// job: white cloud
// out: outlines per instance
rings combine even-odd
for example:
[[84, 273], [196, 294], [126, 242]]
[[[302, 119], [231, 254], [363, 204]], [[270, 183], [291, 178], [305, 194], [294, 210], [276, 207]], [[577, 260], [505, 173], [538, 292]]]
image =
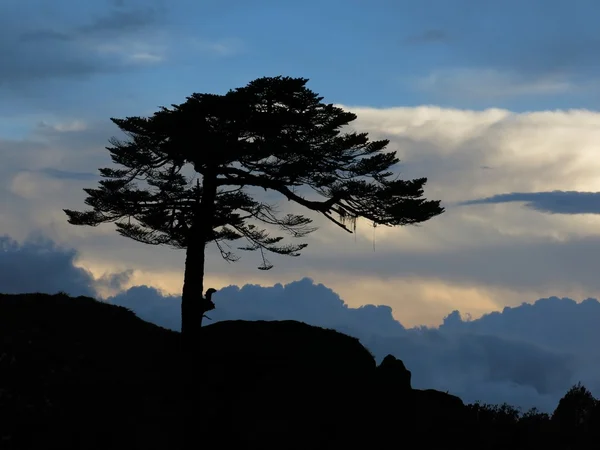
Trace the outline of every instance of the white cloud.
[[158, 62], [164, 61], [164, 57], [159, 55], [154, 54], [147, 52], [138, 52], [136, 53], [132, 53], [130, 56], [131, 59], [136, 61], [153, 63]]
[[148, 41], [142, 41], [122, 40], [106, 43], [92, 44], [91, 47], [92, 50], [101, 54], [108, 54], [115, 55], [122, 59], [124, 62], [136, 64], [151, 64], [160, 63], [166, 60], [168, 51], [168, 46], [163, 43], [162, 40], [153, 39]]
[[234, 55], [240, 52], [243, 47], [242, 43], [239, 39], [229, 38], [214, 40], [202, 39], [189, 39], [191, 49], [204, 53], [225, 57]]
[[38, 127], [41, 129], [47, 128], [48, 129], [59, 132], [82, 131], [86, 130], [88, 126], [85, 122], [81, 120], [63, 121], [53, 124], [49, 123], [43, 120], [39, 122]]
[[436, 70], [414, 82], [414, 86], [421, 90], [435, 93], [450, 98], [486, 99], [491, 100], [506, 97], [543, 95], [567, 93], [576, 90], [577, 86], [567, 78], [559, 75], [543, 76], [532, 79], [527, 79], [517, 72], [503, 71], [495, 69], [461, 68]]
[[182, 33], [173, 31], [174, 32], [163, 32], [152, 34], [145, 34], [135, 39], [127, 38], [112, 39], [107, 41], [103, 40], [99, 41], [91, 40], [87, 44], [91, 52], [101, 55], [110, 55], [118, 57], [123, 63], [138, 65], [160, 64], [168, 60], [172, 63], [178, 63], [189, 64], [190, 53], [199, 53], [205, 56], [229, 57], [238, 54], [243, 47], [240, 40], [231, 38], [215, 39], [198, 39]]
[[515, 113], [504, 110], [492, 109], [481, 111], [457, 110], [432, 107], [376, 109], [350, 106], [345, 107], [359, 115], [353, 125], [354, 129], [371, 130], [374, 137], [391, 139], [390, 150], [396, 150], [401, 161], [400, 172], [407, 177], [424, 176], [430, 178], [426, 189], [427, 195], [442, 198], [446, 203], [493, 195], [499, 192], [561, 190], [600, 190], [600, 180], [597, 176], [600, 166], [596, 151], [600, 136], [600, 113], [580, 110]]
[[64, 187], [61, 182], [27, 171], [23, 171], [16, 174], [12, 179], [10, 183], [10, 191], [23, 199], [30, 200], [45, 200], [49, 196], [58, 194]]

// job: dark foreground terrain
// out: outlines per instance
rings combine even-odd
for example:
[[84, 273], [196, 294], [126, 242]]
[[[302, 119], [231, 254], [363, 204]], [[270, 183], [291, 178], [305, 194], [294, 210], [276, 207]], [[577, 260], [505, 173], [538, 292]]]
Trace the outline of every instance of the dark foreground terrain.
[[[551, 417], [534, 411], [522, 416], [511, 406], [466, 405], [457, 397], [433, 390], [416, 390], [410, 388], [410, 373], [400, 361], [389, 355], [378, 367], [372, 355], [356, 339], [337, 332], [292, 321], [255, 322], [231, 321], [212, 324], [203, 328], [204, 350], [198, 352], [198, 363], [206, 375], [200, 383], [204, 395], [198, 407], [196, 445], [191, 448], [238, 446], [245, 448], [347, 448], [365, 445], [369, 448], [527, 448], [597, 448], [600, 444], [598, 432], [598, 402], [581, 386], [572, 388]], [[22, 448], [57, 449], [176, 449], [183, 447], [181, 417], [184, 396], [179, 356], [179, 334], [140, 320], [130, 310], [83, 297], [71, 298], [65, 295], [25, 294], [0, 296], [0, 449]]]

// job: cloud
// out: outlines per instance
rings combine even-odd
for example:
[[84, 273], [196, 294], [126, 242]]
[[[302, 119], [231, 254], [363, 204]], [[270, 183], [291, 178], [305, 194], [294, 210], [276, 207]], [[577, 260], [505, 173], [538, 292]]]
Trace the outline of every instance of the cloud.
[[48, 176], [61, 179], [65, 179], [87, 181], [95, 181], [99, 179], [101, 175], [97, 174], [88, 172], [83, 172], [67, 171], [58, 169], [50, 168], [45, 168], [38, 171], [41, 173]]
[[[508, 403], [527, 409], [534, 406], [551, 413], [559, 400], [574, 383], [581, 381], [594, 393], [600, 392], [600, 355], [595, 344], [599, 338], [600, 303], [592, 298], [579, 303], [567, 298], [551, 297], [486, 315], [476, 320], [464, 319], [457, 309], [447, 315], [442, 326], [405, 328], [393, 315], [390, 306], [371, 304], [379, 301], [374, 295], [362, 306], [351, 307], [333, 290], [308, 278], [291, 282], [268, 287], [248, 284], [241, 286], [231, 285], [220, 289], [213, 297], [218, 308], [208, 314], [211, 318], [206, 324], [229, 319], [264, 320], [300, 320], [313, 325], [333, 328], [358, 338], [380, 360], [389, 353], [401, 358], [412, 372], [414, 387], [447, 390], [469, 402]], [[77, 252], [46, 239], [32, 237], [21, 245], [7, 236], [0, 239], [0, 293], [13, 293], [65, 291], [70, 294], [94, 296], [131, 309], [143, 319], [174, 330], [180, 330], [180, 297], [166, 294], [160, 290], [146, 285], [129, 286], [133, 271], [109, 272], [95, 277], [88, 271], [76, 266]], [[114, 294], [100, 296], [103, 290]]]
[[[599, 337], [595, 324], [600, 318], [600, 304], [595, 300], [589, 299], [580, 304], [568, 299], [541, 299], [532, 305], [526, 304], [471, 321], [463, 321], [458, 311], [451, 313], [439, 328], [406, 328], [393, 318], [389, 307], [368, 305], [352, 309], [331, 289], [306, 278], [285, 285], [277, 284], [271, 287], [251, 285], [225, 287], [213, 295], [218, 308], [209, 314], [213, 322], [231, 319], [260, 320], [300, 320], [313, 325], [333, 328], [359, 338], [375, 355], [379, 361], [389, 352], [401, 358], [412, 372], [414, 387], [448, 390], [468, 402], [509, 403], [527, 409], [534, 406], [551, 413], [559, 400], [573, 384], [581, 379], [591, 391], [600, 391], [600, 380], [597, 376], [599, 356], [595, 343]], [[108, 298], [109, 302], [133, 309], [143, 318], [169, 328], [179, 329], [179, 296], [164, 296], [157, 290], [142, 285]]]
[[[406, 329], [393, 318], [391, 307], [384, 305], [365, 305], [355, 308], [350, 307], [332, 290], [321, 284], [315, 284], [311, 279], [305, 278], [285, 285], [279, 283], [271, 287], [248, 284], [240, 287], [233, 285], [220, 289], [213, 299], [218, 302], [219, 308], [207, 314], [210, 318], [206, 323], [213, 321], [244, 319], [245, 320], [283, 320], [287, 318], [303, 321], [314, 325], [348, 331], [354, 333], [358, 332], [363, 336], [395, 336], [402, 335]], [[180, 330], [180, 295], [166, 295], [157, 289], [146, 286], [134, 286], [125, 291], [107, 298], [109, 302], [130, 308], [142, 318], [168, 328]]]
[[131, 279], [134, 274], [134, 269], [129, 269], [124, 271], [115, 273], [104, 273], [99, 277], [94, 279], [93, 283], [98, 296], [103, 297], [103, 292], [109, 292], [122, 291]]
[[181, 297], [165, 295], [159, 290], [155, 288], [147, 286], [133, 286], [126, 291], [107, 298], [107, 302], [125, 307], [134, 311], [139, 318], [173, 330], [180, 331], [181, 327]]
[[191, 17], [187, 8], [169, 7], [161, 0], [144, 1], [138, 0], [125, 2], [120, 6], [111, 1], [81, 2], [66, 0], [50, 4], [41, 0], [30, 0], [26, 9], [18, 2], [8, 2], [0, 14], [0, 58], [3, 68], [0, 72], [0, 94], [3, 100], [0, 104], [0, 131], [5, 137], [15, 133], [14, 122], [24, 117], [63, 120], [63, 115], [85, 120], [143, 114], [150, 108], [185, 100], [185, 96], [197, 90], [197, 83], [207, 82], [198, 78], [196, 66], [237, 55], [244, 47], [239, 39], [223, 33], [223, 27], [217, 27], [217, 32], [199, 36], [197, 23], [182, 25], [174, 15], [185, 20]]
[[[359, 330], [364, 335], [376, 334], [384, 336], [401, 334], [404, 330], [403, 326], [393, 318], [391, 308], [386, 305], [365, 305], [355, 308], [351, 308], [331, 289], [322, 284], [315, 284], [309, 277], [285, 285], [277, 284], [272, 287], [264, 287], [256, 285], [246, 285], [240, 288], [235, 286], [226, 287], [219, 290], [218, 298], [219, 304], [223, 306], [212, 315], [214, 320], [224, 320], [239, 317], [259, 319], [270, 315], [274, 318], [293, 317], [298, 320], [329, 328]], [[315, 307], [319, 311], [318, 318], [315, 314]]]
[[410, 55], [411, 69], [408, 76], [401, 72], [401, 80], [408, 96], [414, 95], [415, 87], [419, 93], [420, 103], [431, 102], [474, 107], [503, 105], [521, 109], [529, 109], [534, 105], [546, 107], [585, 105], [595, 107], [592, 99], [600, 92], [597, 76], [600, 66], [596, 56], [600, 35], [593, 18], [598, 15], [598, 4], [584, 0], [575, 9], [558, 0], [519, 2], [513, 0], [491, 3], [460, 0], [450, 3], [431, 0], [428, 7], [398, 7], [406, 22], [404, 28], [427, 25], [432, 30], [443, 30], [449, 38], [443, 47], [438, 45], [420, 46], [421, 54]]
[[479, 3], [468, 0], [460, 0], [451, 4], [437, 1], [429, 2], [435, 5], [423, 10], [437, 11], [435, 15], [429, 14], [420, 15], [434, 28], [442, 26], [454, 36], [452, 50], [452, 64], [483, 70], [488, 69], [503, 72], [515, 72], [518, 77], [535, 80], [555, 76], [593, 76], [598, 67], [598, 62], [595, 56], [600, 38], [594, 18], [597, 14], [597, 3], [584, 1], [576, 8], [559, 0], [532, 1], [525, 4], [516, 0], [491, 3]]
[[19, 242], [7, 235], [0, 236], [0, 292], [8, 294], [38, 292], [53, 294], [62, 291], [74, 296], [84, 295], [99, 298], [105, 293], [112, 294], [123, 290], [133, 276], [133, 269], [117, 272], [107, 271], [96, 277], [89, 271], [77, 265], [78, 252], [71, 247], [60, 245], [41, 234], [31, 233], [23, 242]]
[[[42, 81], [62, 79], [81, 79], [97, 74], [106, 74], [125, 70], [134, 62], [148, 62], [148, 58], [135, 58], [144, 53], [153, 53], [146, 50], [159, 46], [164, 15], [156, 1], [149, 5], [135, 5], [125, 8], [86, 8], [71, 1], [52, 8], [52, 14], [44, 15], [45, 7], [32, 6], [25, 11], [18, 5], [7, 5], [0, 16], [0, 56], [3, 61], [3, 69], [0, 75], [0, 88], [9, 87], [20, 92]], [[119, 48], [118, 52], [107, 52], [106, 47]], [[28, 18], [27, 22], [20, 19], [25, 13]], [[45, 20], [35, 20], [43, 16]]]
[[[0, 216], [0, 225], [4, 231], [19, 240], [25, 239], [30, 233], [42, 231], [45, 235], [57, 240], [56, 229], [59, 235], [64, 228], [65, 217], [62, 209], [81, 203], [85, 199], [82, 189], [98, 180], [97, 169], [110, 164], [110, 158], [106, 151], [99, 152], [106, 144], [107, 138], [116, 133], [106, 122], [99, 123], [68, 120], [59, 121], [39, 121], [33, 132], [28, 133], [27, 139], [0, 139], [0, 152], [3, 158], [3, 163], [0, 167], [0, 198], [2, 198], [3, 210]], [[64, 243], [76, 238], [78, 230], [74, 229], [72, 236], [60, 240]]]
[[[68, 0], [52, 7], [41, 4], [37, 7], [32, 5], [25, 10], [17, 4], [6, 6], [0, 16], [0, 56], [3, 62], [3, 69], [0, 73], [0, 89], [7, 88], [6, 93], [21, 101], [23, 96], [47, 94], [43, 88], [49, 83], [54, 83], [54, 90], [68, 86], [72, 91], [74, 82], [87, 82], [99, 75], [104, 77], [116, 75], [121, 76], [119, 83], [112, 82], [107, 88], [113, 91], [120, 88], [114, 84], [129, 84], [128, 75], [136, 75], [139, 81], [143, 71], [149, 68], [160, 68], [167, 60], [172, 68], [177, 65], [189, 65], [191, 53], [207, 55], [228, 56], [238, 52], [241, 47], [240, 40], [218, 36], [200, 39], [194, 29], [179, 26], [171, 21], [171, 13], [176, 12], [161, 0], [116, 3], [103, 1], [92, 5]], [[27, 15], [28, 21], [22, 21], [22, 15]], [[86, 98], [92, 95], [87, 88]]]
[[483, 316], [477, 320], [463, 319], [459, 311], [455, 310], [445, 318], [443, 323], [440, 327], [440, 331], [481, 334], [491, 334], [502, 338], [528, 342], [537, 346], [550, 350], [575, 353], [581, 352], [591, 354], [598, 352], [596, 342], [589, 333], [596, 330], [594, 326], [600, 317], [600, 304], [596, 299], [588, 298], [579, 303], [571, 299], [555, 297], [541, 298], [532, 304], [524, 303], [515, 307], [506, 307], [501, 311], [492, 312]]
[[0, 292], [10, 294], [28, 292], [54, 293], [62, 291], [75, 296], [81, 295], [92, 296], [96, 294], [93, 276], [83, 268], [75, 267], [74, 261], [77, 254], [75, 250], [61, 247], [49, 240], [42, 237], [32, 237], [25, 242], [20, 244], [8, 236], [0, 236]]
[[79, 35], [92, 34], [106, 34], [110, 35], [116, 33], [120, 35], [124, 32], [130, 32], [147, 29], [150, 26], [158, 26], [162, 21], [162, 16], [166, 11], [159, 5], [155, 4], [151, 6], [146, 5], [142, 6], [140, 5], [132, 9], [126, 10], [123, 9], [124, 5], [119, 6], [105, 14], [98, 16], [88, 24], [77, 27], [76, 32]]
[[453, 68], [449, 69], [437, 69], [426, 75], [416, 80], [414, 84], [416, 88], [429, 93], [433, 93], [447, 101], [461, 99], [488, 100], [494, 100], [502, 98], [564, 94], [575, 91], [579, 87], [573, 80], [562, 75], [542, 75], [535, 77], [525, 76], [514, 70], [501, 70], [490, 68]]
[[223, 39], [214, 41], [201, 39], [194, 39], [190, 40], [190, 47], [195, 50], [203, 54], [211, 54], [223, 57], [226, 57], [238, 54], [243, 48], [243, 43], [238, 39], [228, 38], [230, 39]]
[[459, 203], [461, 205], [474, 205], [516, 202], [525, 203], [525, 206], [534, 210], [542, 212], [560, 214], [600, 214], [600, 192], [552, 191], [550, 192], [538, 192], [524, 193], [518, 192], [503, 194], [499, 194], [486, 198], [471, 200]]
[[[425, 194], [430, 199], [441, 199], [447, 213], [418, 227], [391, 229], [359, 222], [357, 235], [348, 235], [315, 214], [309, 214], [321, 228], [306, 239], [309, 245], [300, 258], [269, 256], [276, 268], [266, 273], [256, 271], [260, 255], [245, 252], [234, 266], [222, 261], [212, 245], [208, 248], [209, 277], [221, 286], [244, 282], [270, 285], [307, 276], [340, 292], [349, 305], [361, 305], [371, 289], [402, 315], [407, 325], [440, 323], [444, 314], [457, 306], [477, 316], [527, 298], [537, 298], [555, 294], [574, 298], [599, 295], [600, 283], [594, 268], [600, 246], [597, 234], [600, 224], [598, 215], [546, 214], [511, 203], [484, 204], [477, 207], [457, 207], [461, 202], [493, 196], [499, 192], [600, 191], [598, 176], [600, 165], [595, 150], [600, 134], [600, 114], [590, 111], [550, 111], [518, 113], [500, 109], [477, 111], [428, 107], [383, 109], [343, 106], [359, 115], [352, 129], [370, 132], [373, 138], [390, 138], [389, 150], [397, 150], [401, 163], [397, 170], [403, 178], [428, 177]], [[111, 225], [93, 228], [68, 225], [62, 208], [85, 209], [83, 188], [97, 186], [93, 176], [98, 168], [112, 165], [106, 147], [108, 137], [120, 133], [110, 122], [52, 117], [43, 120], [26, 138], [0, 140], [2, 156], [0, 192], [4, 207], [0, 219], [2, 230], [20, 241], [32, 232], [41, 232], [57, 242], [78, 248], [81, 263], [98, 276], [103, 270], [118, 271], [136, 268], [135, 281], [179, 293], [184, 253], [161, 247], [148, 247], [119, 236]], [[274, 197], [283, 212], [306, 212], [283, 199]]]
[[19, 36], [18, 41], [24, 43], [30, 42], [45, 41], [53, 40], [65, 42], [70, 41], [74, 38], [71, 34], [54, 30], [37, 30], [35, 31], [29, 31], [23, 33]]
[[88, 125], [84, 122], [80, 120], [72, 120], [74, 121], [69, 121], [52, 124], [45, 121], [38, 122], [37, 128], [38, 132], [44, 134], [48, 134], [68, 132], [77, 132], [84, 131], [88, 130]]
[[161, 43], [154, 42], [134, 41], [125, 39], [111, 43], [100, 43], [95, 45], [95, 51], [102, 55], [109, 55], [117, 57], [123, 64], [137, 66], [143, 64], [154, 64], [162, 62], [167, 59], [167, 46]]

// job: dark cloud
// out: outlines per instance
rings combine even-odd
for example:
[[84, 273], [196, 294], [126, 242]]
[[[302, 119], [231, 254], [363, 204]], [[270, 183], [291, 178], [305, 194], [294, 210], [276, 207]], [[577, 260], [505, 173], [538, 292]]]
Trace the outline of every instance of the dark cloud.
[[[405, 328], [393, 318], [391, 307], [383, 305], [367, 305], [357, 308], [349, 308], [336, 293], [322, 284], [314, 284], [312, 280], [305, 278], [286, 285], [277, 284], [272, 287], [263, 287], [258, 285], [230, 286], [222, 289], [213, 297], [220, 307], [207, 315], [211, 318], [206, 322], [237, 319], [254, 320], [277, 320], [290, 319], [299, 320], [319, 326], [341, 330], [366, 336], [376, 335], [385, 336], [393, 336], [404, 335]], [[136, 286], [106, 300], [133, 309], [142, 318], [168, 328], [180, 330], [180, 296], [164, 296], [156, 289], [145, 286]]]
[[61, 41], [63, 42], [70, 41], [75, 37], [68, 33], [51, 30], [38, 30], [36, 31], [32, 31], [26, 32], [20, 35], [18, 41], [26, 43], [26, 42], [45, 41]]
[[[486, 336], [493, 336], [506, 342], [517, 344], [526, 343], [542, 351], [538, 356], [530, 355], [531, 360], [513, 360], [513, 364], [504, 364], [500, 373], [504, 370], [513, 371], [521, 377], [531, 377], [534, 371], [538, 381], [526, 383], [548, 398], [553, 396], [566, 382], [581, 381], [592, 390], [596, 392], [600, 392], [600, 352], [597, 343], [600, 338], [600, 330], [597, 326], [600, 320], [600, 303], [595, 299], [589, 298], [580, 303], [568, 298], [549, 297], [541, 299], [532, 304], [524, 303], [517, 307], [506, 307], [502, 311], [487, 314], [476, 320], [464, 320], [459, 312], [455, 311], [445, 318], [444, 322], [438, 330], [445, 335], [479, 340]], [[543, 354], [554, 359], [545, 362], [537, 358]], [[535, 365], [546, 368], [543, 376], [540, 369], [535, 369]], [[514, 356], [519, 358], [520, 352], [513, 352]], [[493, 358], [498, 358], [501, 353], [495, 353]], [[517, 380], [512, 375], [510, 380]]]
[[450, 333], [435, 329], [409, 329], [405, 337], [385, 338], [374, 336], [367, 338], [358, 337], [380, 360], [388, 352], [402, 359], [413, 374], [413, 386], [419, 388], [434, 388], [458, 395], [466, 402], [481, 401], [491, 403], [507, 402], [525, 409], [535, 406], [550, 412], [573, 381], [581, 376], [580, 367], [574, 366], [574, 358], [569, 354], [562, 354], [541, 348], [524, 341], [502, 338], [488, 334]]
[[106, 36], [119, 36], [125, 34], [143, 30], [149, 27], [159, 25], [161, 16], [157, 7], [141, 7], [128, 10], [116, 9], [100, 14], [86, 24], [70, 28], [68, 31], [59, 31], [52, 29], [42, 29], [26, 31], [19, 35], [18, 41], [23, 43], [32, 42], [38, 43], [52, 41], [67, 42], [99, 35]]
[[89, 34], [111, 34], [115, 33], [119, 34], [133, 32], [145, 29], [151, 26], [157, 26], [160, 22], [161, 16], [160, 12], [165, 12], [155, 7], [146, 7], [129, 10], [116, 9], [106, 14], [102, 15], [98, 17], [89, 24], [79, 27], [75, 31], [77, 35], [81, 36]]
[[96, 296], [93, 276], [85, 270], [74, 266], [76, 250], [61, 248], [51, 241], [40, 237], [34, 237], [21, 244], [7, 236], [0, 236], [0, 292], [10, 294], [28, 292], [54, 293], [64, 291], [71, 295], [77, 295]]
[[[5, 87], [21, 90], [32, 83], [36, 82], [66, 78], [80, 79], [96, 74], [116, 72], [132, 68], [113, 54], [104, 54], [95, 50], [98, 45], [111, 44], [115, 39], [120, 40], [136, 37], [136, 33], [145, 32], [149, 33], [160, 24], [165, 15], [152, 1], [151, 5], [133, 6], [127, 9], [112, 7], [93, 13], [70, 1], [61, 9], [57, 8], [54, 14], [45, 17], [43, 8], [30, 7], [24, 12], [19, 5], [5, 6], [0, 14], [0, 58], [2, 62], [2, 69], [0, 73], [0, 88]], [[35, 22], [43, 23], [43, 26], [32, 26]], [[25, 13], [28, 20], [22, 20]]]
[[494, 312], [487, 314], [476, 320], [463, 320], [459, 311], [454, 311], [445, 318], [439, 330], [451, 332], [465, 332], [477, 334], [489, 334], [508, 339], [522, 340], [547, 349], [565, 352], [598, 352], [597, 340], [590, 335], [592, 331], [596, 333], [595, 326], [600, 322], [600, 303], [595, 299], [589, 298], [580, 303], [568, 298], [549, 297], [537, 300], [534, 304], [524, 303], [516, 307], [506, 307], [500, 312]]
[[131, 269], [125, 271], [116, 273], [108, 273], [101, 276], [101, 277], [94, 280], [94, 286], [96, 289], [101, 288], [107, 288], [113, 290], [123, 290], [124, 286], [130, 279], [133, 274], [133, 270]]
[[246, 285], [241, 288], [235, 286], [231, 286], [221, 289], [215, 297], [221, 307], [210, 316], [216, 321], [242, 317], [253, 321], [262, 317], [271, 316], [275, 319], [292, 318], [328, 328], [359, 330], [364, 335], [376, 334], [385, 336], [402, 334], [405, 328], [393, 318], [391, 308], [387, 306], [366, 305], [359, 308], [349, 308], [334, 291], [321, 284], [314, 284], [311, 279], [305, 278], [286, 285], [277, 284], [272, 287], [263, 287], [255, 285]]
[[54, 293], [62, 291], [74, 296], [84, 295], [98, 298], [100, 289], [122, 290], [133, 274], [133, 269], [115, 273], [107, 273], [96, 279], [89, 271], [75, 266], [77, 251], [71, 248], [63, 247], [40, 235], [33, 235], [21, 243], [5, 235], [0, 237], [0, 292], [9, 294], [31, 292]]
[[469, 0], [458, 0], [451, 2], [436, 0], [423, 0], [411, 6], [398, 5], [408, 25], [412, 23], [427, 23], [433, 30], [442, 29], [452, 37], [451, 60], [436, 55], [437, 69], [456, 67], [479, 69], [491, 69], [513, 74], [516, 82], [529, 83], [550, 77], [574, 77], [575, 84], [581, 78], [594, 79], [600, 64], [596, 54], [600, 42], [600, 31], [597, 26], [598, 4], [595, 0], [579, 0], [576, 7], [571, 3], [560, 0], [532, 0], [525, 2], [518, 0], [507, 0], [500, 2], [481, 2]]
[[540, 192], [522, 193], [518, 192], [494, 195], [490, 197], [462, 202], [460, 205], [470, 205], [499, 203], [520, 202], [524, 202], [526, 207], [542, 212], [560, 214], [600, 214], [600, 192], [559, 191], [557, 190], [549, 192]]
[[[442, 280], [458, 286], [480, 285], [491, 287], [536, 290], [540, 288], [560, 289], [565, 286], [582, 288], [589, 292], [600, 291], [600, 280], [597, 269], [597, 261], [600, 250], [600, 238], [595, 236], [570, 238], [561, 242], [551, 237], [531, 238], [526, 241], [504, 239], [496, 243], [480, 242], [477, 246], [461, 247], [425, 252], [416, 250], [387, 248], [378, 244], [375, 236], [376, 251], [366, 251], [356, 257], [342, 258], [338, 255], [315, 251], [312, 243], [292, 265], [282, 261], [277, 270], [298, 273], [309, 271], [327, 270], [331, 267], [350, 276], [375, 276], [381, 279], [415, 277]], [[398, 300], [405, 299], [404, 295], [399, 291]]]
[[49, 40], [37, 43], [26, 41], [20, 45], [13, 42], [8, 42], [0, 33], [3, 43], [0, 44], [0, 57], [3, 61], [3, 69], [0, 73], [0, 88], [6, 87], [21, 90], [30, 83], [61, 78], [83, 78], [96, 73], [109, 73], [117, 68], [114, 62], [100, 55], [90, 55], [90, 51], [71, 40], [60, 41], [53, 41]]
[[58, 169], [50, 168], [45, 168], [38, 171], [43, 174], [54, 178], [70, 180], [95, 181], [99, 179], [101, 175], [87, 172], [83, 172], [67, 171]]
[[181, 312], [180, 307], [181, 297], [165, 295], [155, 288], [147, 286], [134, 286], [124, 292], [118, 294], [107, 299], [108, 302], [128, 308], [134, 311], [142, 319], [173, 330], [179, 331], [181, 327]]
[[[590, 389], [600, 390], [600, 379], [596, 375], [596, 365], [588, 363], [600, 355], [595, 344], [600, 337], [596, 325], [600, 319], [600, 304], [592, 299], [579, 304], [569, 299], [542, 299], [532, 305], [524, 305], [488, 315], [473, 321], [463, 321], [458, 311], [451, 313], [439, 329], [418, 328], [406, 329], [392, 317], [390, 307], [369, 305], [351, 309], [331, 289], [306, 278], [284, 286], [280, 284], [270, 287], [251, 285], [225, 287], [213, 295], [218, 308], [209, 314], [213, 321], [232, 319], [263, 320], [296, 319], [315, 325], [333, 328], [357, 337], [381, 360], [389, 352], [402, 359], [413, 373], [415, 387], [449, 390], [471, 403], [478, 400], [496, 403], [507, 401], [525, 408], [536, 406], [550, 412], [570, 386], [579, 380], [584, 380]], [[163, 296], [157, 290], [141, 286], [111, 297], [109, 301], [132, 309], [145, 319], [173, 329], [178, 329], [180, 322], [179, 297]]]

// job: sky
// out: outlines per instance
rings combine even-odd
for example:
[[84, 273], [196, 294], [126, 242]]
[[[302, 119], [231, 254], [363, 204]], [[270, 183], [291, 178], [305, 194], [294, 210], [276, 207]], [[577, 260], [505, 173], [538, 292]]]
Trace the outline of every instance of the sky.
[[[100, 0], [93, 2], [29, 0], [4, 0], [0, 5], [0, 222], [2, 240], [0, 292], [65, 291], [133, 305], [140, 316], [178, 330], [177, 299], [182, 283], [184, 252], [163, 247], [148, 247], [119, 236], [110, 225], [93, 228], [69, 226], [62, 209], [85, 209], [83, 188], [97, 186], [99, 167], [109, 167], [108, 139], [120, 133], [108, 118], [151, 114], [160, 107], [182, 102], [194, 92], [223, 93], [259, 77], [280, 75], [309, 78], [308, 88], [359, 116], [352, 126], [376, 139], [389, 139], [401, 162], [395, 170], [404, 178], [428, 177], [424, 196], [441, 201], [447, 212], [419, 226], [391, 229], [360, 222], [354, 236], [312, 215], [320, 229], [306, 239], [308, 246], [298, 258], [270, 256], [276, 267], [266, 272], [257, 270], [261, 255], [245, 252], [237, 263], [223, 262], [213, 247], [209, 249], [206, 285], [219, 289], [214, 321], [226, 318], [293, 318], [343, 329], [360, 337], [375, 353], [392, 352], [413, 371], [413, 383], [453, 391], [465, 398], [551, 406], [575, 382], [585, 379], [593, 393], [600, 395], [600, 378], [593, 375], [600, 356], [591, 343], [600, 314], [594, 299], [600, 295], [597, 256], [600, 251], [600, 63], [598, 59], [600, 3], [590, 0], [541, 0], [492, 2], [484, 0], [339, 0], [298, 2], [223, 0]], [[290, 286], [305, 287], [285, 307]], [[302, 211], [282, 201], [289, 212]]]

